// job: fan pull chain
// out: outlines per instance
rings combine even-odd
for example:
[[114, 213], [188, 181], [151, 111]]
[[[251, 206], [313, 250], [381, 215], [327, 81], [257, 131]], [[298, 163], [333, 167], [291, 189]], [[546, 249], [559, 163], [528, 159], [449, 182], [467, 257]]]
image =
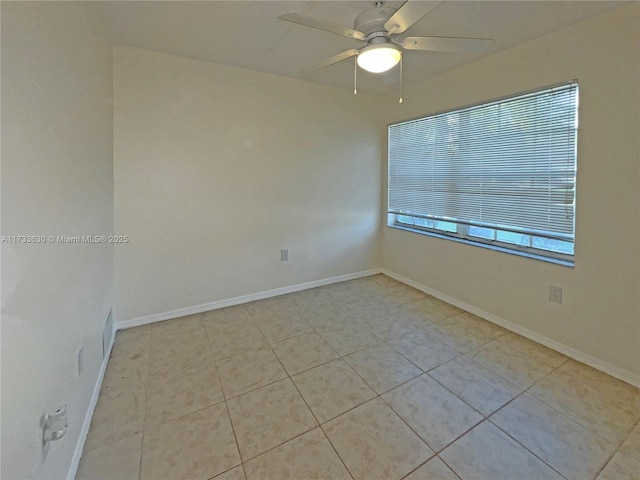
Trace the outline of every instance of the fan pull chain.
[[355, 55], [354, 58], [354, 95], [357, 95], [357, 55]]
[[401, 55], [400, 60], [400, 93], [399, 104], [403, 104], [403, 59]]

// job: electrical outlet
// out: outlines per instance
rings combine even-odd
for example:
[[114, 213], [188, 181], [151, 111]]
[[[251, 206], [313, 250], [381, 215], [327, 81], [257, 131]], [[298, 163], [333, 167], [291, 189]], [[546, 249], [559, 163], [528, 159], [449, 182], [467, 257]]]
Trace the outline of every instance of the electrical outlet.
[[562, 288], [557, 286], [551, 285], [549, 287], [549, 301], [556, 302], [554, 303], [562, 304]]
[[84, 360], [83, 347], [82, 347], [78, 350], [77, 355], [77, 373], [79, 377], [83, 372], [84, 366]]
[[287, 261], [288, 259], [288, 249], [282, 249], [281, 252], [281, 261]]

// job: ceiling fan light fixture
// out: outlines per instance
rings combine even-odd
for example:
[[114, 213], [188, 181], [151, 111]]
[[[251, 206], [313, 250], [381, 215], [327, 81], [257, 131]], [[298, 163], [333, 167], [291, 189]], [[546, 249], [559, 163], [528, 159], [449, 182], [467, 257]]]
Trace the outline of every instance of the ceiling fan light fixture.
[[401, 50], [397, 46], [387, 43], [379, 44], [370, 45], [364, 48], [358, 53], [357, 60], [358, 65], [363, 69], [371, 73], [382, 73], [389, 70], [399, 63], [401, 56]]

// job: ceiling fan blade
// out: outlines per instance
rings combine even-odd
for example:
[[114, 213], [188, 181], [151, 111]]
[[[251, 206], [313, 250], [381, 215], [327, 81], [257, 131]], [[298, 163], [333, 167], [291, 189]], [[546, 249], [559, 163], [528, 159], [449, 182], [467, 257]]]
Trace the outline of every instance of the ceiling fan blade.
[[358, 54], [358, 49], [351, 49], [339, 53], [332, 56], [323, 60], [318, 62], [310, 67], [304, 70], [304, 72], [309, 72], [321, 69], [326, 67], [340, 62], [354, 56]]
[[427, 1], [411, 0], [407, 0], [387, 21], [384, 25], [385, 29], [391, 34], [403, 33], [416, 22], [436, 7], [443, 2], [443, 0]]
[[407, 37], [399, 43], [404, 49], [411, 50], [436, 51], [441, 52], [479, 54], [487, 52], [493, 44], [495, 40], [479, 38], [443, 37]]
[[365, 36], [363, 33], [341, 25], [309, 17], [304, 17], [295, 13], [289, 13], [277, 17], [282, 20], [309, 27], [333, 33], [358, 40], [365, 40]]

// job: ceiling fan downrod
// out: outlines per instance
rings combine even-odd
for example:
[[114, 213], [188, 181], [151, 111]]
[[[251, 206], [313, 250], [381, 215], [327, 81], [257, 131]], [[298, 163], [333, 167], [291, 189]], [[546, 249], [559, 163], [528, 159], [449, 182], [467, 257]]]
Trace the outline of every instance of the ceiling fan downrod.
[[357, 95], [357, 56], [354, 56], [354, 95]]

